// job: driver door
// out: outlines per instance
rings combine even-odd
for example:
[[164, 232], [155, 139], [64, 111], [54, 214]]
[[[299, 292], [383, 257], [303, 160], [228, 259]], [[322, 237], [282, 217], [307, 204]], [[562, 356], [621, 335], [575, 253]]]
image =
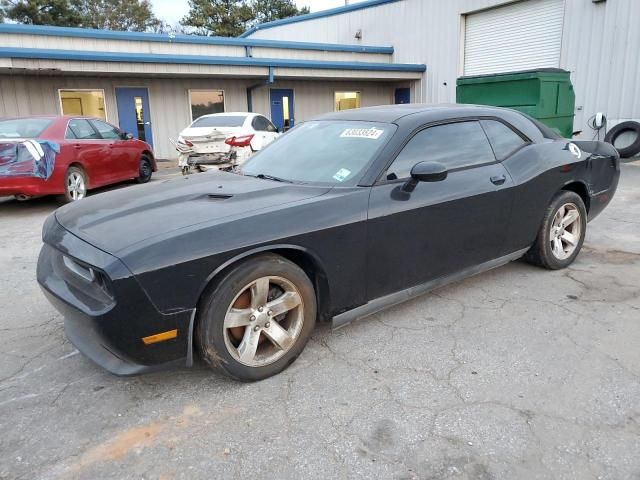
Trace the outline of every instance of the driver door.
[[[464, 121], [428, 127], [415, 134], [404, 147], [378, 183], [372, 187], [369, 206], [367, 252], [368, 256], [367, 295], [369, 300], [406, 289], [480, 264], [498, 257], [506, 237], [511, 204], [512, 181], [507, 171], [496, 159], [479, 121]], [[449, 170], [445, 180], [431, 183], [419, 182], [412, 193], [404, 193], [401, 188], [410, 176], [411, 167], [422, 161], [434, 161], [442, 164]]]

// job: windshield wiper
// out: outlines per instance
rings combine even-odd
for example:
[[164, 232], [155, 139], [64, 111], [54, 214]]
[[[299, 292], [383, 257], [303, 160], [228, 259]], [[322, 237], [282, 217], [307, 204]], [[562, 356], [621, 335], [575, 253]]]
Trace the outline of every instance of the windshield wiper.
[[257, 178], [270, 180], [287, 183], [294, 183], [293, 181], [285, 179], [275, 176], [267, 174], [259, 173], [261, 174], [251, 175], [249, 176], [253, 176]]

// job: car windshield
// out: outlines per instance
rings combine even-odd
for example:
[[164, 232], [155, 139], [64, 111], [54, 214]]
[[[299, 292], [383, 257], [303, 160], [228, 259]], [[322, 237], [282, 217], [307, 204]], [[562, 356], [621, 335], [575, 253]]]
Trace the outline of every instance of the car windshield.
[[192, 128], [209, 127], [239, 127], [243, 125], [247, 117], [248, 116], [220, 115], [214, 116], [204, 116], [199, 118], [192, 123], [190, 127]]
[[21, 119], [14, 119], [0, 120], [0, 138], [33, 138], [37, 137], [52, 123], [53, 119], [39, 118], [23, 118]]
[[248, 160], [242, 167], [240, 174], [276, 179], [293, 182], [341, 185], [351, 184], [358, 179], [380, 149], [384, 145], [395, 130], [395, 126], [391, 124], [357, 121], [309, 121], [296, 127]]

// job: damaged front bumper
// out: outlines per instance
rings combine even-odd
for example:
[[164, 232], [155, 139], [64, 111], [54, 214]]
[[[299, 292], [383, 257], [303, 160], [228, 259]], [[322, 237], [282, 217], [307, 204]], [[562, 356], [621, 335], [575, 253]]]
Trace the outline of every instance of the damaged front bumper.
[[[160, 312], [125, 265], [117, 258], [102, 251], [73, 235], [61, 226], [52, 214], [47, 220], [43, 229], [44, 244], [39, 256], [37, 268], [37, 280], [49, 301], [63, 315], [66, 335], [78, 350], [97, 364], [116, 375], [131, 375], [158, 370], [171, 366], [192, 364], [192, 341], [194, 309], [184, 309], [167, 313]], [[156, 337], [163, 332], [175, 332], [174, 336], [166, 341], [148, 343], [147, 339]]]

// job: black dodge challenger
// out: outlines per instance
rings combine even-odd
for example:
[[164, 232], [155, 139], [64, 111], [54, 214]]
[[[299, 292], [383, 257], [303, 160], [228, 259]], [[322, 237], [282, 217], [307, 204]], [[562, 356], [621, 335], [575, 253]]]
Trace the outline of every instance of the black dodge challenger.
[[551, 270], [571, 265], [581, 249], [588, 221], [597, 216], [613, 198], [619, 179], [619, 156], [608, 143], [564, 140], [539, 122], [513, 110], [461, 105], [442, 106], [402, 105], [361, 109], [329, 114], [301, 124], [249, 160], [239, 171], [201, 174], [106, 193], [60, 208], [45, 221], [37, 278], [49, 300], [64, 315], [66, 335], [81, 352], [114, 374], [129, 375], [173, 365], [191, 365], [196, 351], [207, 363], [234, 378], [246, 381], [263, 379], [284, 370], [302, 352], [317, 320], [332, 320], [336, 327], [456, 280], [522, 258]]

